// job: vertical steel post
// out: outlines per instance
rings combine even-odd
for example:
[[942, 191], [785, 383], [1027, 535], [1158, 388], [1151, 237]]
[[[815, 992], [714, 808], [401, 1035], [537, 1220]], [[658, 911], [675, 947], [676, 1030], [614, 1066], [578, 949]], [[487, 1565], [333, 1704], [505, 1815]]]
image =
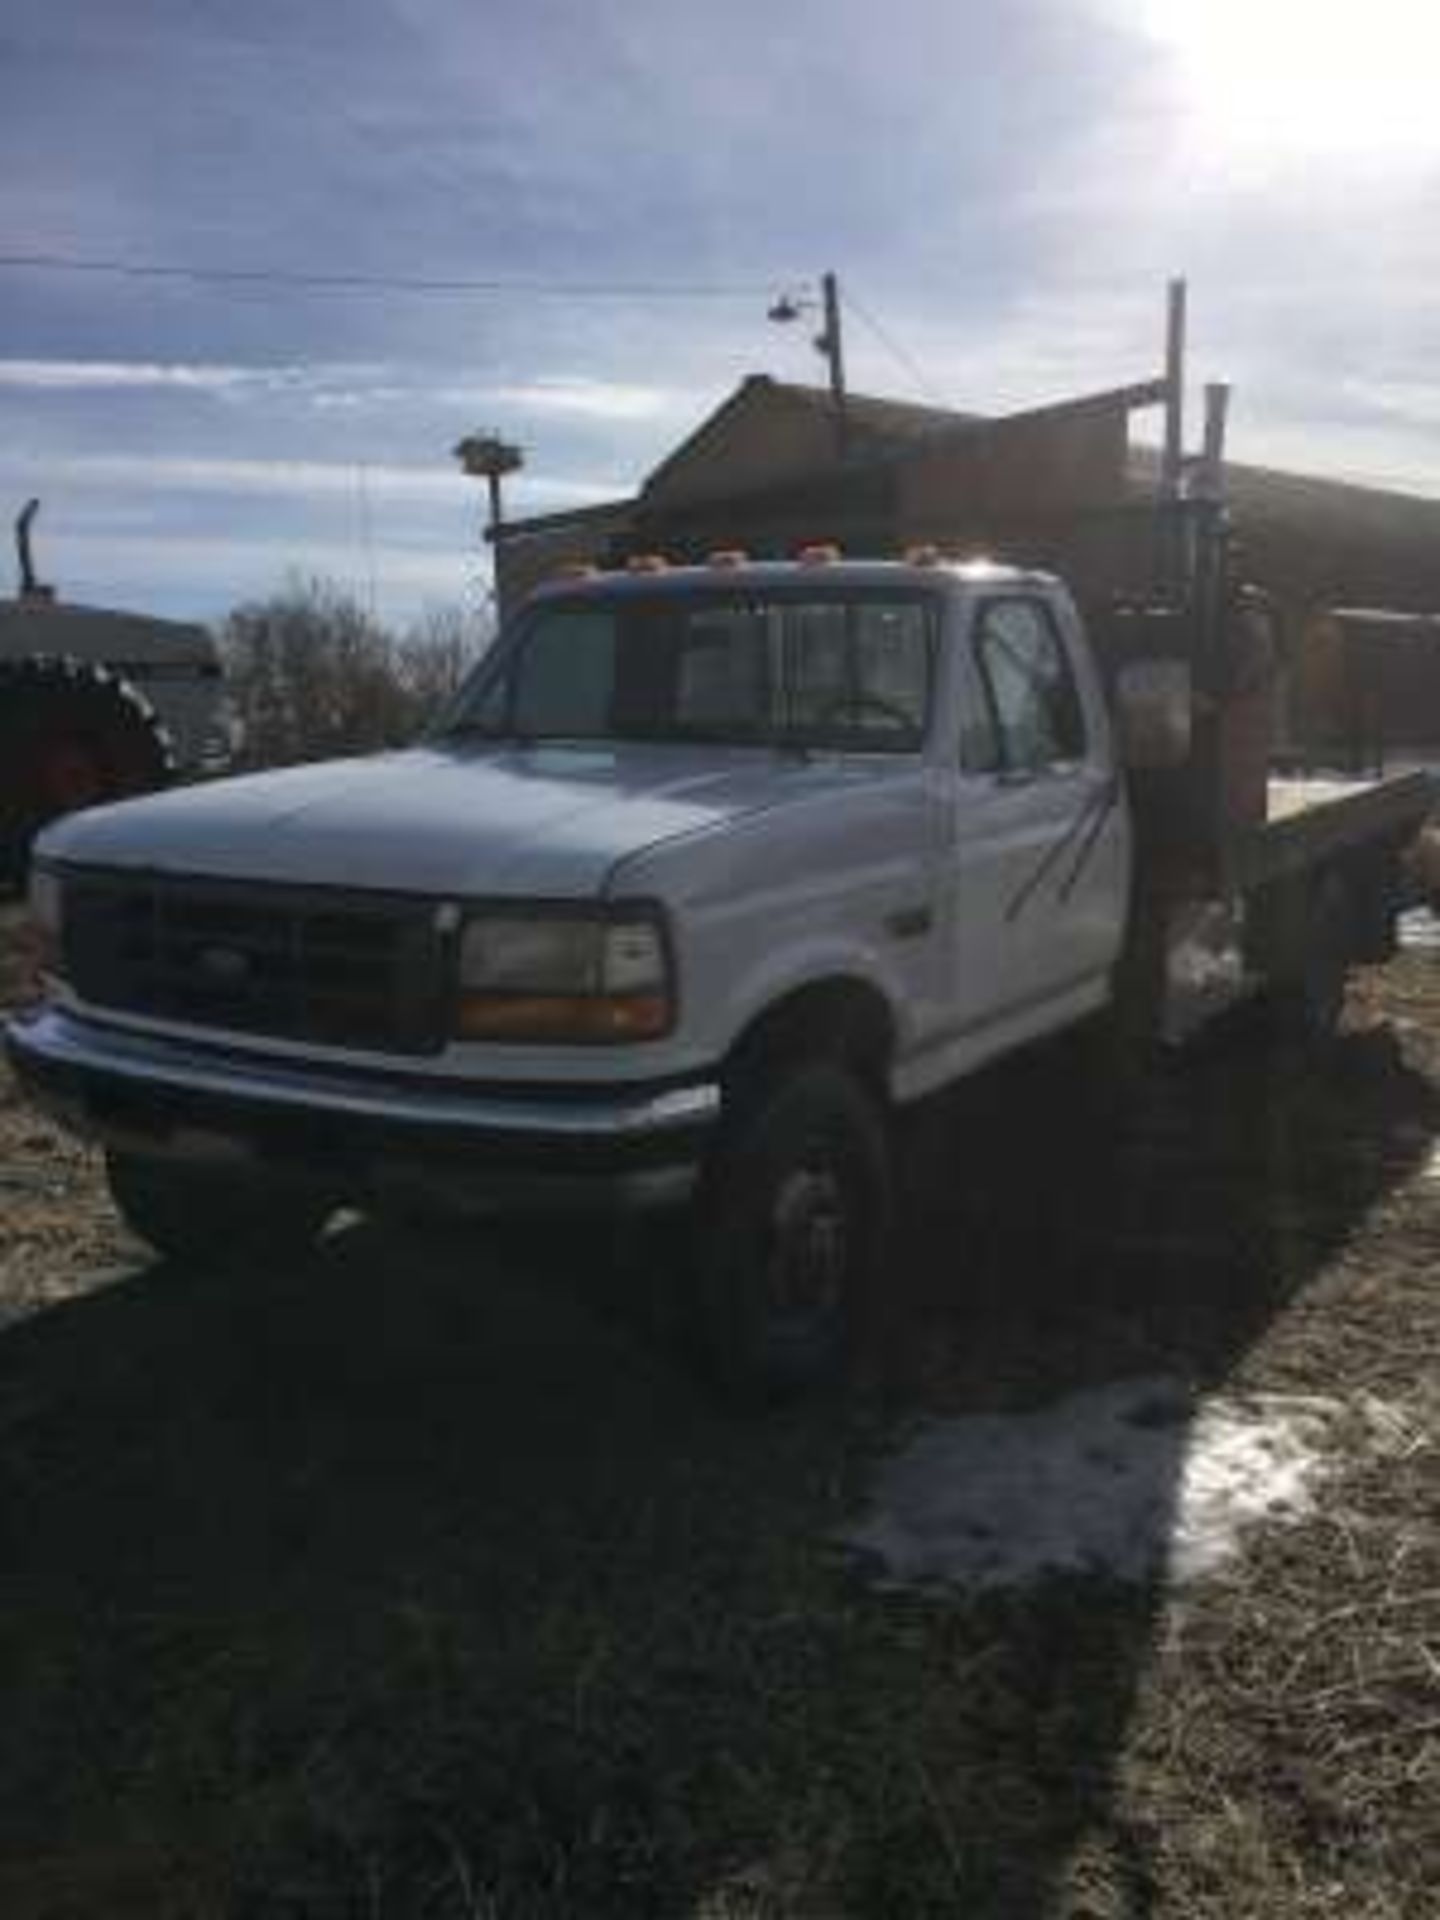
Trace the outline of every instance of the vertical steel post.
[[1184, 396], [1187, 290], [1185, 279], [1177, 278], [1170, 281], [1167, 293], [1165, 435], [1162, 462], [1162, 495], [1169, 500], [1179, 499], [1181, 493], [1184, 429]]
[[1194, 539], [1196, 544], [1194, 589], [1200, 641], [1204, 659], [1217, 664], [1224, 649], [1226, 626], [1230, 616], [1229, 550], [1230, 539], [1224, 489], [1224, 452], [1230, 390], [1226, 383], [1208, 383], [1205, 388], [1202, 454], [1193, 490]]
[[1210, 497], [1219, 500], [1224, 496], [1224, 453], [1230, 391], [1227, 383], [1208, 383], [1205, 388], [1204, 432], [1202, 458], [1205, 490]]

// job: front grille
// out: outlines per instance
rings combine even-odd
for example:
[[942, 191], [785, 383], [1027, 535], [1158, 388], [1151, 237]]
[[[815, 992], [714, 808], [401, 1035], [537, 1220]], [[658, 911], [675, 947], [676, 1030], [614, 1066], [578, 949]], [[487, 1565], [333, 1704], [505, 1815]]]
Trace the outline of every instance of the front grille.
[[435, 1051], [443, 1044], [442, 954], [433, 905], [407, 897], [266, 884], [78, 873], [65, 879], [64, 952], [67, 975], [81, 999], [95, 1006], [243, 1033], [411, 1055]]

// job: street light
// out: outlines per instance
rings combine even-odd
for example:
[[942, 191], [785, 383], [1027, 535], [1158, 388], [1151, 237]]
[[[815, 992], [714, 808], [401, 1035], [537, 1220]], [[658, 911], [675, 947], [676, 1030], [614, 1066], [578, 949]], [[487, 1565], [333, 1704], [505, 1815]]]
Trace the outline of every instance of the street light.
[[[839, 290], [837, 276], [827, 271], [822, 277], [823, 328], [813, 339], [813, 345], [827, 363], [831, 396], [834, 405], [838, 451], [842, 460], [847, 452], [848, 426]], [[767, 318], [780, 324], [791, 324], [816, 308], [815, 299], [803, 295], [796, 297], [785, 291], [768, 309]]]
[[485, 479], [488, 487], [489, 505], [489, 535], [493, 543], [503, 522], [501, 482], [503, 476], [518, 471], [524, 464], [523, 450], [517, 445], [507, 442], [497, 433], [488, 431], [465, 437], [452, 451], [467, 476]]

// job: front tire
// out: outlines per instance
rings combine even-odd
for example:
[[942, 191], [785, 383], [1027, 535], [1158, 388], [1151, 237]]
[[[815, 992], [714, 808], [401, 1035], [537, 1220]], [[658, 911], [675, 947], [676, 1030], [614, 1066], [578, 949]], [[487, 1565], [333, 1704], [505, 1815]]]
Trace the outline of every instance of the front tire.
[[707, 1171], [696, 1219], [697, 1359], [706, 1375], [730, 1398], [751, 1402], [796, 1393], [838, 1373], [851, 1354], [883, 1259], [891, 1205], [890, 1159], [885, 1124], [877, 1102], [853, 1074], [837, 1064], [802, 1065], [741, 1102], [739, 1113]]
[[267, 1181], [257, 1174], [200, 1166], [112, 1150], [106, 1156], [107, 1179], [114, 1204], [129, 1228], [163, 1257], [186, 1263], [212, 1265], [248, 1257], [282, 1258], [302, 1253], [314, 1244], [334, 1208], [330, 1200], [318, 1192]]

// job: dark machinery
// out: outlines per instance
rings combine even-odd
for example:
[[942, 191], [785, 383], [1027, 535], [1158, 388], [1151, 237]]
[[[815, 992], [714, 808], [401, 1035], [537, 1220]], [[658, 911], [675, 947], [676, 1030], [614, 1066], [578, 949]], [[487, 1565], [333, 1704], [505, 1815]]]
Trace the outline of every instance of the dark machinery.
[[36, 576], [30, 530], [40, 502], [31, 499], [14, 522], [20, 582], [15, 598], [0, 601], [0, 884], [22, 879], [30, 842], [45, 823], [71, 810], [158, 789], [183, 772], [214, 770], [229, 756], [219, 658], [212, 636], [196, 625], [63, 602]]

